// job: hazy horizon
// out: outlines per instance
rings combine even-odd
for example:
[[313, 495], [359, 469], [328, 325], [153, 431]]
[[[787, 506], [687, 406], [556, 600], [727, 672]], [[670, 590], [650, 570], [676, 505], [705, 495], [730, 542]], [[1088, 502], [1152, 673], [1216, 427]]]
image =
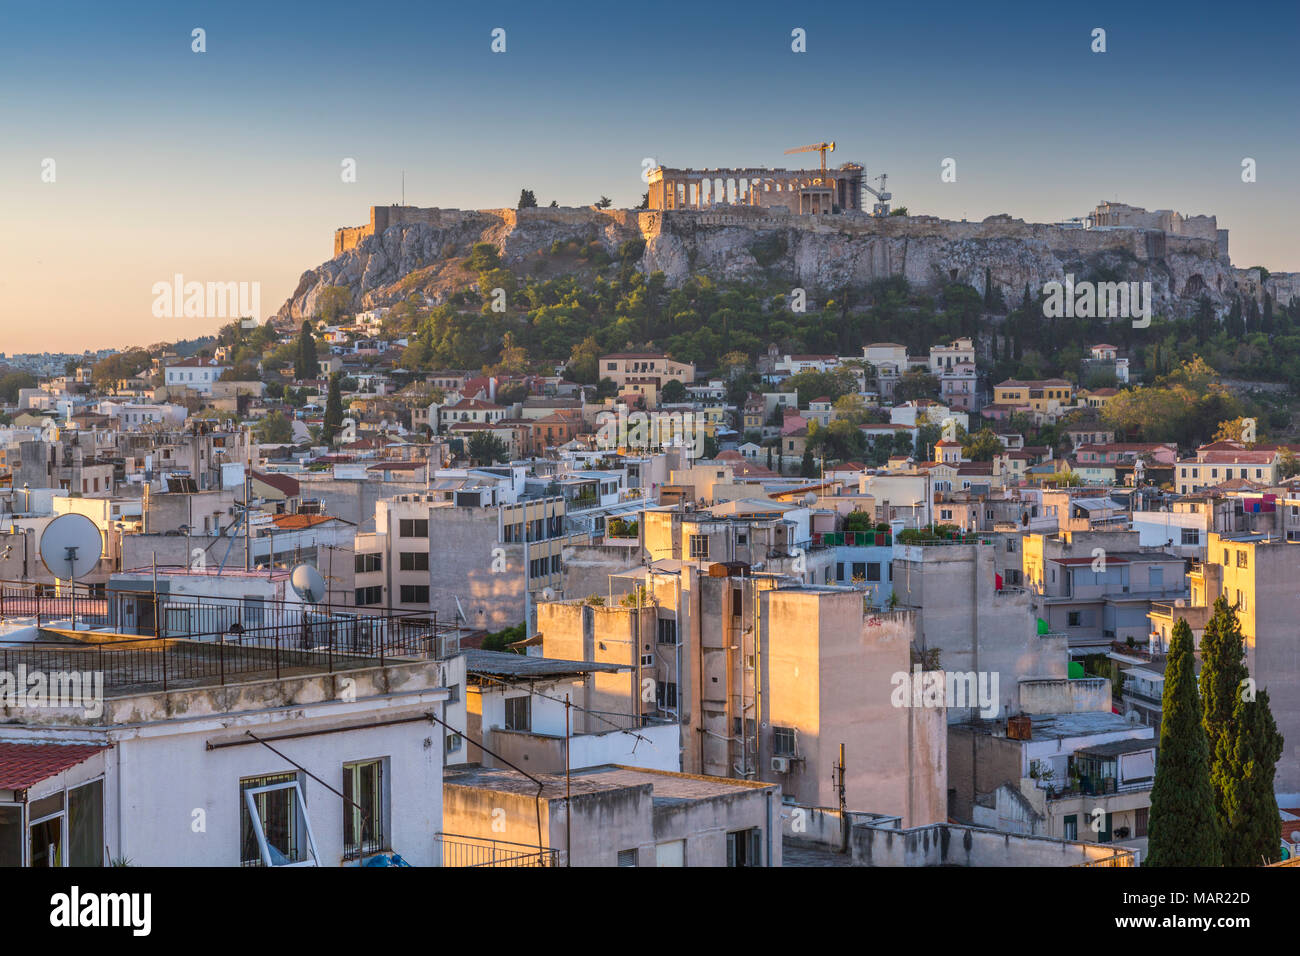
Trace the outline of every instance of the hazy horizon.
[[[870, 178], [887, 172], [895, 206], [942, 218], [979, 220], [999, 212], [1038, 223], [1085, 215], [1102, 199], [1219, 217], [1235, 265], [1300, 272], [1300, 195], [1289, 178], [1300, 164], [1292, 42], [1300, 13], [1279, 3], [1239, 4], [1228, 19], [1210, 4], [1097, 4], [1079, 12], [1011, 2], [996, 10], [893, 4], [861, 10], [835, 5], [729, 4], [716, 11], [669, 1], [648, 12], [577, 3], [559, 9], [504, 3], [491, 11], [400, 2], [376, 9], [321, 2], [310, 16], [253, 3], [173, 5], [150, 2], [123, 9], [80, 3], [0, 12], [0, 78], [14, 94], [0, 103], [0, 122], [10, 135], [0, 150], [0, 352], [83, 351], [214, 334], [223, 320], [155, 318], [153, 285], [181, 273], [187, 281], [260, 283], [261, 321], [279, 309], [304, 272], [331, 258], [333, 229], [367, 222], [369, 206], [399, 202], [404, 169], [408, 205], [471, 208], [513, 207], [526, 186], [543, 205], [586, 206], [606, 194], [621, 208], [640, 202], [642, 158], [674, 166], [797, 165], [783, 149], [825, 139], [838, 142], [830, 162], [862, 161]], [[1107, 29], [1107, 53], [1089, 51], [1092, 28]], [[957, 159], [957, 182], [940, 183], [940, 161]], [[790, 31], [807, 30], [807, 53], [790, 52]], [[1258, 162], [1258, 182], [1241, 182], [1242, 158]], [[506, 53], [489, 50], [494, 27], [507, 29]], [[191, 52], [194, 27], [206, 29], [206, 53]], [[355, 184], [339, 176], [346, 157], [358, 163]], [[46, 158], [56, 160], [56, 181], [41, 181]]]

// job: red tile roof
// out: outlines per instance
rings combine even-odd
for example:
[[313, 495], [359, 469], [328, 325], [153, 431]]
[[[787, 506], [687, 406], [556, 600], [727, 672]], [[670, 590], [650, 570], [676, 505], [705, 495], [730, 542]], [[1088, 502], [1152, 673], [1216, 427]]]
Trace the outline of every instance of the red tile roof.
[[24, 790], [39, 782], [80, 764], [102, 750], [109, 749], [105, 746], [14, 743], [0, 743], [0, 790]]
[[289, 497], [298, 497], [302, 491], [298, 480], [290, 476], [278, 473], [264, 473], [253, 470], [251, 475], [254, 479], [272, 487]]
[[271, 517], [272, 523], [282, 530], [303, 530], [327, 522], [335, 520], [334, 516], [314, 514], [278, 514]]

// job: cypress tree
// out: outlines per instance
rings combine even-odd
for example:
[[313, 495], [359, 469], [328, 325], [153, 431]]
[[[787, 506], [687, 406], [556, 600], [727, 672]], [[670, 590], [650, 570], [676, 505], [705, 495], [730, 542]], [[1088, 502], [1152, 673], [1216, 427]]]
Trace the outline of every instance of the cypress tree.
[[1188, 866], [1219, 866], [1222, 858], [1209, 769], [1209, 754], [1194, 671], [1191, 629], [1184, 618], [1174, 627], [1166, 669], [1156, 778], [1153, 786], [1149, 823], [1148, 853], [1145, 865], [1153, 867]]
[[800, 470], [800, 476], [807, 478], [816, 477], [817, 471], [813, 454], [811, 449], [806, 448], [802, 458]]
[[341, 398], [341, 373], [335, 372], [330, 377], [328, 394], [323, 424], [322, 437], [327, 445], [332, 444], [334, 438], [342, 426], [343, 412]]
[[315, 340], [311, 328], [309, 320], [304, 319], [300, 331], [298, 342], [298, 352], [295, 363], [295, 378], [300, 381], [316, 378], [319, 373]]
[[[1202, 721], [1211, 757], [1211, 779], [1218, 782], [1223, 779], [1218, 764], [1222, 754], [1221, 743], [1232, 736], [1234, 709], [1248, 672], [1243, 660], [1245, 651], [1243, 638], [1235, 610], [1230, 607], [1225, 596], [1221, 595], [1214, 603], [1213, 614], [1206, 624], [1200, 646], [1202, 665], [1199, 684], [1203, 710]], [[1221, 827], [1226, 823], [1222, 787], [1216, 782], [1214, 803]]]
[[1222, 841], [1223, 864], [1227, 866], [1253, 866], [1276, 861], [1280, 855], [1281, 821], [1274, 791], [1275, 764], [1283, 752], [1283, 741], [1272, 715], [1267, 691], [1260, 691], [1256, 700], [1247, 700], [1248, 694], [1236, 697], [1231, 730], [1220, 738], [1211, 780], [1222, 801], [1219, 822]]

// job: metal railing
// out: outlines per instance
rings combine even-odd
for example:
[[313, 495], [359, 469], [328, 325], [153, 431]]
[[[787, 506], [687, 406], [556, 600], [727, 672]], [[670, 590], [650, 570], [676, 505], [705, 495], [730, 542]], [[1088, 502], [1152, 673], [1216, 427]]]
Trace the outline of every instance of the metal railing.
[[73, 590], [72, 583], [65, 583], [56, 588], [54, 585], [4, 582], [0, 584], [0, 619], [13, 618], [34, 618], [38, 627], [43, 621], [72, 620], [74, 607], [77, 619], [89, 624], [100, 625], [107, 623], [108, 608], [106, 599], [92, 587], [83, 585]]
[[559, 863], [559, 852], [553, 849], [527, 845], [440, 832], [434, 835], [440, 851], [441, 866], [446, 867], [557, 867]]
[[432, 624], [385, 618], [315, 618], [308, 616], [297, 622], [210, 636], [210, 640], [138, 637], [84, 644], [68, 641], [22, 641], [0, 645], [0, 669], [11, 673], [21, 663], [28, 671], [102, 673], [105, 689], [127, 687], [136, 693], [156, 686], [163, 691], [184, 687], [224, 685], [261, 677], [280, 677], [306, 673], [329, 673], [410, 660], [447, 658], [459, 650], [456, 632], [439, 632]]

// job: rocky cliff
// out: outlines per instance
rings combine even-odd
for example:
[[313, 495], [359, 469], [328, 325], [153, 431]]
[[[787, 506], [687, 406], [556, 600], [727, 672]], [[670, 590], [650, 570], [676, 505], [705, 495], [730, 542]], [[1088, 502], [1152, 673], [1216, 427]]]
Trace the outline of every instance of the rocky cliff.
[[372, 209], [371, 226], [341, 230], [334, 247], [344, 250], [304, 275], [275, 318], [296, 321], [315, 314], [318, 295], [332, 284], [348, 286], [359, 309], [387, 305], [418, 291], [436, 303], [475, 280], [462, 264], [474, 242], [491, 242], [499, 248], [504, 264], [520, 274], [543, 270], [553, 242], [599, 243], [613, 256], [627, 240], [645, 241], [639, 269], [664, 272], [669, 285], [678, 285], [694, 272], [722, 281], [760, 281], [805, 288], [813, 298], [890, 275], [901, 275], [917, 286], [959, 280], [983, 292], [987, 278], [1009, 302], [1018, 301], [1026, 285], [1034, 295], [1048, 282], [1064, 277], [1150, 282], [1157, 312], [1189, 314], [1206, 295], [1222, 313], [1236, 295], [1261, 301], [1266, 292], [1283, 305], [1300, 295], [1300, 273], [1261, 276], [1258, 270], [1235, 269], [1217, 241], [1131, 227], [1084, 229], [1030, 223], [998, 215], [979, 222], [952, 222], [929, 217], [874, 218], [863, 214], [794, 217], [779, 210], [740, 207], [702, 211], [649, 211], [552, 208], [467, 211], [380, 206], [380, 229]]

